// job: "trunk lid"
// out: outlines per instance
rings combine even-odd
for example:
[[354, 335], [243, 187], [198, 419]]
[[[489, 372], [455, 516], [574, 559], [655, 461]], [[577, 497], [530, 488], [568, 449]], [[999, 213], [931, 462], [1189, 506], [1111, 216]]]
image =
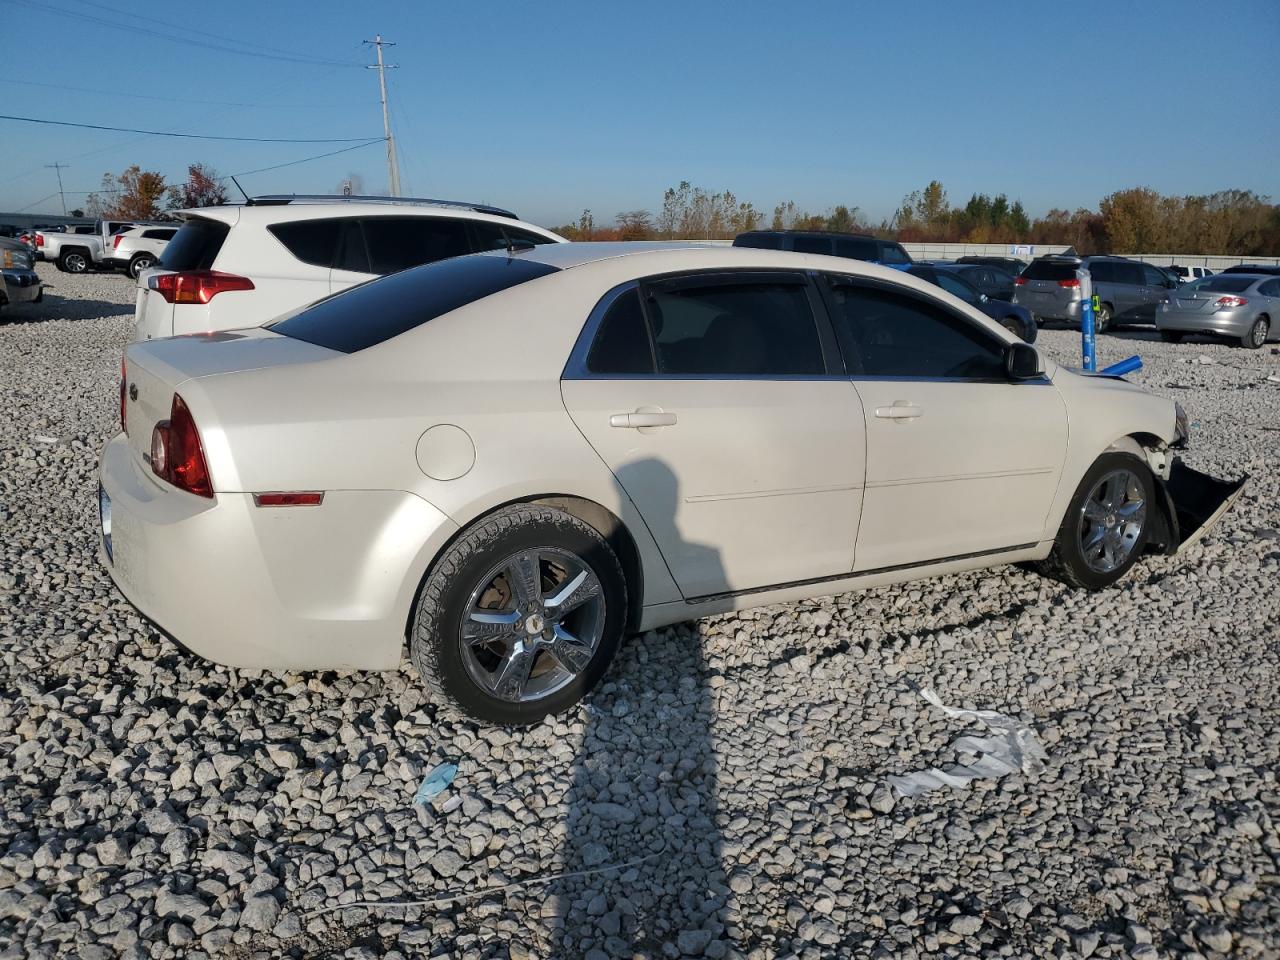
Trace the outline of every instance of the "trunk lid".
[[[141, 461], [149, 462], [151, 436], [155, 423], [169, 418], [174, 392], [181, 392], [182, 384], [194, 379], [300, 363], [311, 363], [344, 356], [340, 353], [302, 341], [282, 336], [261, 328], [252, 328], [240, 331], [224, 331], [207, 334], [183, 336], [130, 344], [125, 353], [126, 424], [130, 446]], [[201, 411], [193, 410], [199, 426]]]

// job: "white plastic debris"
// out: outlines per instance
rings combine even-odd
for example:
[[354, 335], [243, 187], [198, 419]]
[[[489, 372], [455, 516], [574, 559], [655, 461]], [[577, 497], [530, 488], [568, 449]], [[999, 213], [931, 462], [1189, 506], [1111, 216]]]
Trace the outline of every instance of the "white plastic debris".
[[44, 444], [56, 444], [59, 442], [58, 438], [40, 434], [35, 434], [32, 439], [36, 442]]
[[1047, 754], [1032, 728], [1013, 718], [995, 711], [953, 708], [944, 704], [933, 690], [925, 688], [918, 691], [925, 700], [951, 717], [981, 724], [994, 734], [986, 737], [966, 735], [957, 739], [952, 747], [959, 752], [974, 754], [976, 759], [969, 763], [952, 765], [946, 768], [936, 767], [899, 776], [888, 776], [888, 782], [902, 797], [911, 797], [947, 786], [964, 789], [973, 779], [998, 777], [1017, 772], [1035, 775], [1043, 770]]

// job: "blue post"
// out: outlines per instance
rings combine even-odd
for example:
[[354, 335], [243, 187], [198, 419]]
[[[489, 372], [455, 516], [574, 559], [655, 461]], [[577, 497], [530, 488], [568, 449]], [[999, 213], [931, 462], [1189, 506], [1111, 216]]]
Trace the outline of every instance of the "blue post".
[[1100, 371], [1101, 374], [1111, 376], [1121, 376], [1133, 372], [1142, 368], [1143, 364], [1140, 358], [1135, 355], [1107, 367]]
[[1096, 371], [1096, 342], [1092, 296], [1085, 296], [1081, 302], [1081, 319], [1083, 362], [1084, 370], [1091, 372]]

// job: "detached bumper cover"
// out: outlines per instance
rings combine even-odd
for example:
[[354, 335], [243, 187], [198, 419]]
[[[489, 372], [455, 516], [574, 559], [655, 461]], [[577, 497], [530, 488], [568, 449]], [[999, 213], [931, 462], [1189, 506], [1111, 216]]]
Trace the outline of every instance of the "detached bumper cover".
[[1163, 540], [1163, 554], [1179, 555], [1202, 538], [1221, 518], [1240, 496], [1249, 478], [1248, 474], [1235, 481], [1219, 480], [1187, 466], [1178, 458], [1174, 458], [1168, 482], [1157, 480], [1160, 495], [1164, 500], [1165, 512], [1169, 528]]

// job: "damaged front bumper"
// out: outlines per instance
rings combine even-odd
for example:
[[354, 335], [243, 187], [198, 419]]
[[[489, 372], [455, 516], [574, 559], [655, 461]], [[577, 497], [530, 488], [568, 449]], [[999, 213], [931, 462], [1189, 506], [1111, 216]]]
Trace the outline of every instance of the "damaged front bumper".
[[1203, 537], [1221, 518], [1241, 494], [1249, 478], [1247, 474], [1236, 481], [1220, 480], [1187, 466], [1178, 457], [1172, 457], [1167, 480], [1156, 474], [1157, 497], [1161, 500], [1160, 522], [1153, 527], [1148, 549], [1167, 555], [1179, 555]]

